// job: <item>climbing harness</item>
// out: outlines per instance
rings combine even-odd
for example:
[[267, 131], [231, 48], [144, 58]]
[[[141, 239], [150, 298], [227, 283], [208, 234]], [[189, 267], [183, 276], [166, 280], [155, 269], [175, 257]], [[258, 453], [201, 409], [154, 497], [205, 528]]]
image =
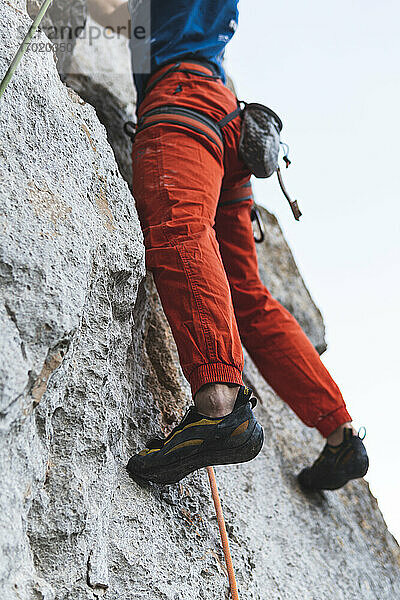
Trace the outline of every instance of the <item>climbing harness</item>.
[[232, 600], [239, 600], [236, 580], [233, 568], [233, 566], [225, 524], [223, 513], [218, 491], [214, 470], [212, 466], [208, 466], [207, 470], [211, 491], [216, 513], [221, 539], [227, 570]]
[[220, 76], [216, 74], [215, 69], [209, 61], [201, 61], [192, 59], [188, 59], [187, 63], [194, 64], [199, 64], [204, 66], [205, 62], [210, 71], [214, 74], [209, 75], [201, 71], [195, 69], [181, 68], [181, 62], [170, 65], [170, 67], [164, 71], [157, 77], [154, 80], [152, 77], [150, 81], [147, 85], [145, 91], [146, 94], [150, 92], [158, 83], [168, 75], [172, 73], [179, 72], [188, 73], [196, 75], [209, 80], [216, 80], [220, 79]]
[[[154, 125], [165, 123], [181, 126], [204, 136], [213, 144], [212, 148], [222, 155], [224, 151], [223, 128], [230, 122], [239, 116], [241, 117], [241, 130], [239, 144], [239, 154], [251, 173], [258, 178], [267, 178], [276, 172], [281, 189], [291, 208], [294, 218], [298, 221], [302, 214], [296, 201], [292, 201], [284, 185], [278, 162], [280, 146], [284, 147], [284, 154], [283, 159], [287, 168], [291, 163], [288, 157], [288, 145], [280, 141], [280, 133], [282, 129], [282, 122], [278, 115], [268, 107], [258, 103], [248, 103], [238, 100], [236, 109], [218, 121], [210, 118], [202, 112], [190, 108], [174, 105], [164, 105], [146, 112], [139, 118], [137, 123], [130, 121], [124, 124], [124, 131], [133, 140], [138, 133]], [[199, 61], [188, 59], [186, 64], [195, 63], [193, 68], [183, 67], [181, 62], [165, 65], [161, 70], [150, 77], [145, 90], [145, 94], [149, 93], [164, 78], [174, 73], [189, 73], [208, 80], [216, 80], [221, 78], [216, 74], [212, 64], [207, 61]], [[257, 208], [253, 206], [251, 212], [251, 220], [256, 222], [259, 230], [259, 235], [255, 235], [255, 242], [261, 243], [265, 236], [262, 218]], [[197, 63], [208, 68], [211, 74], [195, 69]]]
[[44, 0], [44, 1], [35, 19], [31, 25], [24, 39], [21, 43], [17, 52], [0, 84], [0, 98], [2, 97], [16, 70], [22, 58], [26, 52], [30, 43], [53, 0]]
[[163, 123], [169, 123], [182, 126], [197, 133], [201, 134], [208, 139], [221, 154], [223, 154], [224, 148], [223, 137], [221, 129], [222, 125], [208, 117], [204, 114], [192, 109], [182, 107], [173, 105], [164, 105], [147, 112], [139, 119], [136, 128], [136, 135], [151, 126]]

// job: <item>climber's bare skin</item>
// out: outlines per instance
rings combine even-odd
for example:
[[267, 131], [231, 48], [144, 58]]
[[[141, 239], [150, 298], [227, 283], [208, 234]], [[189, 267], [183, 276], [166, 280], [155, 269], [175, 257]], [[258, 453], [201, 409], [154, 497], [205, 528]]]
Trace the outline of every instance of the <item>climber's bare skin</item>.
[[[232, 387], [221, 383], [210, 383], [201, 387], [194, 397], [194, 402], [198, 412], [210, 417], [220, 417], [225, 416], [233, 410], [239, 386]], [[351, 422], [346, 422], [336, 429], [333, 433], [328, 436], [327, 441], [328, 445], [335, 446], [341, 444], [343, 437], [343, 430], [347, 428], [352, 429], [356, 434]]]
[[128, 2], [120, 0], [88, 0], [88, 6], [89, 12], [93, 19], [105, 28], [110, 28], [114, 31], [123, 35], [129, 38], [129, 21], [130, 19], [128, 7]]

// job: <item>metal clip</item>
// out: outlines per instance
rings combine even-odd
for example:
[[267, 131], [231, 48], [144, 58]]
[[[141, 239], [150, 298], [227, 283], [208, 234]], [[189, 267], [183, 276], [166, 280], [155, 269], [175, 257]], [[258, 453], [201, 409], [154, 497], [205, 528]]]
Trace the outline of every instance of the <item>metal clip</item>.
[[131, 121], [128, 121], [124, 124], [123, 129], [126, 135], [130, 137], [133, 143], [135, 136], [136, 132], [137, 124]]
[[254, 239], [256, 243], [262, 243], [265, 239], [265, 229], [263, 220], [258, 208], [255, 204], [252, 205], [250, 214], [251, 218], [251, 222], [256, 221], [259, 231], [259, 236], [254, 235]]

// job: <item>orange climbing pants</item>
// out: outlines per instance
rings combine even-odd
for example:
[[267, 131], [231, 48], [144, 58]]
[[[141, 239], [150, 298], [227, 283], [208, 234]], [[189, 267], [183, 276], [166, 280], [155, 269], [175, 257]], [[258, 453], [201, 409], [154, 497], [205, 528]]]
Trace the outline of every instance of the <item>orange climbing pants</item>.
[[[238, 156], [240, 115], [224, 128], [224, 150], [201, 133], [170, 123], [155, 124], [137, 133], [133, 146], [133, 191], [145, 241], [147, 268], [151, 271], [177, 346], [183, 372], [190, 383], [193, 395], [205, 384], [215, 382], [242, 384], [243, 357], [242, 343], [268, 383], [308, 426], [315, 427], [326, 437], [342, 424], [351, 421], [339, 389], [322, 363], [318, 354], [295, 319], [269, 292], [260, 280], [250, 214], [252, 197], [249, 172]], [[139, 116], [156, 107], [174, 105], [198, 110], [217, 121], [236, 109], [236, 97], [220, 80], [206, 79], [195, 74], [178, 72], [166, 76], [147, 94], [139, 109]], [[182, 64], [207, 74], [211, 73], [206, 66]]]

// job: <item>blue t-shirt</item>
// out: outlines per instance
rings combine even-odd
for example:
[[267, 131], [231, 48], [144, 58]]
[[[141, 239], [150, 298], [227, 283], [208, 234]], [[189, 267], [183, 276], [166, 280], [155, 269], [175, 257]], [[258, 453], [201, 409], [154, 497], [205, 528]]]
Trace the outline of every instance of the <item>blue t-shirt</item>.
[[150, 74], [164, 64], [182, 58], [205, 59], [213, 63], [224, 81], [222, 62], [226, 45], [235, 33], [238, 21], [238, 0], [129, 0], [129, 7], [131, 15], [131, 36], [132, 70], [138, 94], [138, 105], [143, 98], [143, 88]]

